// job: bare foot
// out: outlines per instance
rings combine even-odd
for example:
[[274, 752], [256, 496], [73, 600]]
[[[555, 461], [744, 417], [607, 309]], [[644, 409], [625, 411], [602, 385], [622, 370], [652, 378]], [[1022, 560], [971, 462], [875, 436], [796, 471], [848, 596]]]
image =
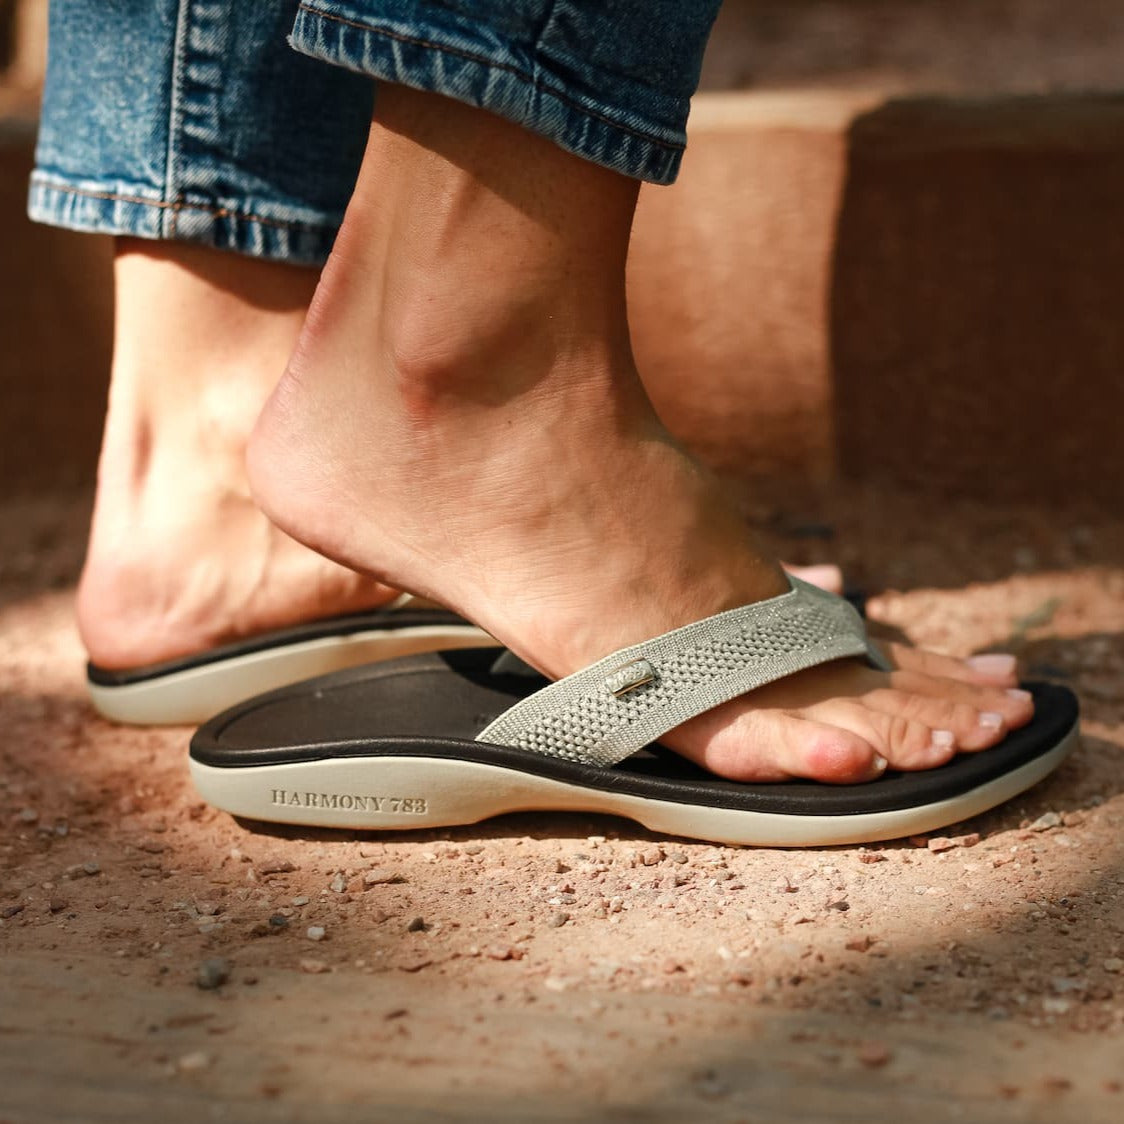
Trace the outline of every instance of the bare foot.
[[111, 390], [90, 544], [76, 602], [79, 628], [91, 660], [105, 668], [127, 668], [202, 651], [217, 644], [297, 622], [383, 603], [398, 593], [319, 556], [272, 526], [250, 498], [243, 457], [249, 433], [295, 342], [316, 278], [311, 271], [263, 263], [188, 246], [122, 241], [116, 261], [117, 334]]
[[[776, 595], [788, 587], [779, 567], [754, 543], [717, 483], [674, 444], [650, 408], [631, 359], [622, 278], [636, 185], [566, 154], [495, 117], [430, 95], [387, 87], [352, 204], [292, 362], [260, 419], [248, 456], [253, 493], [271, 517], [296, 537], [352, 568], [454, 606], [550, 676], [562, 676], [614, 650], [724, 609]], [[715, 772], [741, 781], [799, 776], [838, 782], [872, 779], [887, 767], [919, 770], [992, 745], [1033, 714], [1029, 696], [1013, 691], [1014, 667], [1002, 673], [903, 649], [890, 675], [847, 660], [816, 668], [725, 705], [673, 731], [667, 744]]]

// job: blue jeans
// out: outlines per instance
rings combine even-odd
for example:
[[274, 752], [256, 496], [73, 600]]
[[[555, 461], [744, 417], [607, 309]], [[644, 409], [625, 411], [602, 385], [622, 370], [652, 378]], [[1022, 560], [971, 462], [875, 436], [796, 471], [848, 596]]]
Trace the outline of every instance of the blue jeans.
[[80, 230], [191, 242], [293, 263], [320, 264], [328, 254], [353, 186], [364, 147], [378, 79], [436, 92], [488, 110], [547, 137], [568, 151], [632, 177], [665, 184], [675, 179], [686, 140], [685, 125], [705, 43], [721, 0], [51, 0], [49, 62], [28, 212], [36, 220]]

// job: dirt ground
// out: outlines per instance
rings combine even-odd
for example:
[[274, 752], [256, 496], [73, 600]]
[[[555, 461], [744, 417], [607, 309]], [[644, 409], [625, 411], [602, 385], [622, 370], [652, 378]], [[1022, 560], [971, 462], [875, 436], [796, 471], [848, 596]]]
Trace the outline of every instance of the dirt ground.
[[996, 509], [967, 501], [937, 501], [868, 487], [748, 507], [754, 522], [794, 562], [837, 557], [873, 596], [870, 612], [919, 640], [956, 652], [1015, 648], [1035, 675], [1070, 683], [1083, 698], [1083, 745], [1056, 776], [1008, 806], [942, 834], [865, 848], [757, 852], [655, 837], [626, 821], [578, 815], [518, 815], [443, 833], [358, 836], [238, 823], [200, 803], [185, 774], [186, 730], [127, 730], [96, 719], [82, 694], [82, 657], [70, 618], [88, 503], [86, 494], [5, 503], [0, 527], [0, 780], [6, 826], [0, 846], [0, 1121], [180, 1121], [558, 1120], [879, 1121], [1110, 1121], [1124, 1114], [1124, 520], [1086, 511]]

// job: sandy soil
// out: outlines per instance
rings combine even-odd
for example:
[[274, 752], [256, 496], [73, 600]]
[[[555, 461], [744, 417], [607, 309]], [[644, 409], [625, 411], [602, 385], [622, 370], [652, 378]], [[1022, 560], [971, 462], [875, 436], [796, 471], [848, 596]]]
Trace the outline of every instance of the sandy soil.
[[1089, 512], [1021, 511], [865, 490], [750, 506], [755, 523], [794, 561], [838, 557], [874, 596], [870, 612], [920, 640], [957, 652], [1015, 647], [1035, 674], [1070, 683], [1083, 696], [1083, 746], [1059, 774], [1012, 804], [936, 837], [821, 851], [750, 851], [657, 838], [625, 821], [579, 816], [514, 816], [451, 832], [358, 837], [238, 823], [200, 803], [184, 771], [188, 730], [120, 730], [95, 718], [83, 696], [81, 654], [69, 616], [87, 509], [85, 495], [7, 503], [0, 526], [0, 779], [6, 829], [0, 841], [0, 1121], [149, 1120], [155, 1105], [171, 1120], [571, 1119], [862, 1120], [1117, 1120], [1124, 1107], [1124, 521]]

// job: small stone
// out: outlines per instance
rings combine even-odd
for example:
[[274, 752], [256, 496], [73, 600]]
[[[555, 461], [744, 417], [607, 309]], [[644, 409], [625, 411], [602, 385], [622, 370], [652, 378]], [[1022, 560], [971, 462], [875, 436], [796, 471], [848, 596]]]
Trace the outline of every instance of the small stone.
[[893, 1053], [887, 1045], [881, 1042], [871, 1041], [862, 1044], [857, 1051], [858, 1062], [869, 1068], [877, 1068], [885, 1065], [893, 1058]]
[[964, 848], [970, 848], [978, 845], [981, 839], [980, 833], [976, 832], [972, 832], [961, 836], [954, 837], [953, 842], [958, 846]]
[[688, 855], [681, 851], [675, 851], [669, 853], [667, 857], [672, 862], [679, 864], [684, 864], [688, 862]]
[[399, 970], [410, 973], [415, 973], [433, 964], [433, 957], [417, 957], [404, 961], [398, 965]]
[[484, 850], [484, 846], [481, 844], [468, 844], [463, 847], [463, 851], [466, 855], [473, 856], [481, 854]]
[[1050, 811], [1043, 814], [1029, 825], [1030, 831], [1041, 832], [1046, 831], [1061, 826], [1062, 822], [1060, 815], [1056, 812]]
[[306, 935], [309, 940], [316, 942], [322, 941], [326, 935], [326, 929], [322, 926], [310, 926], [307, 930]]
[[549, 922], [549, 926], [553, 928], [559, 928], [565, 925], [570, 919], [570, 914], [562, 911], [560, 911], [553, 914]]
[[1081, 992], [1086, 990], [1087, 986], [1086, 982], [1082, 980], [1064, 977], [1053, 977], [1050, 981], [1051, 990], [1056, 994], [1064, 994], [1074, 992]]
[[329, 888], [333, 893], [341, 894], [345, 892], [347, 888], [347, 880], [342, 872], [337, 872], [329, 884]]
[[196, 970], [195, 983], [200, 990], [214, 990], [226, 983], [230, 976], [232, 968], [231, 962], [224, 958], [209, 958], [202, 961]]
[[928, 840], [927, 847], [930, 852], [937, 853], [941, 853], [949, 851], [955, 848], [957, 844], [954, 840], [948, 837], [933, 837]]
[[1124, 960], [1115, 957], [1103, 960], [1103, 967], [1106, 972], [1115, 974], [1124, 971]]
[[38, 811], [29, 807], [27, 807], [20, 810], [17, 816], [18, 820], [23, 823], [30, 824], [37, 822], [39, 815]]
[[866, 953], [875, 944], [875, 940], [865, 935], [860, 938], [846, 942], [845, 947], [847, 950], [859, 953]]
[[291, 899], [291, 904], [295, 907], [301, 907], [309, 904], [310, 899], [306, 896], [301, 895]]
[[203, 1051], [196, 1051], [181, 1056], [177, 1061], [176, 1066], [179, 1072], [184, 1073], [198, 1072], [208, 1068], [213, 1063], [210, 1055]]
[[363, 882], [365, 889], [378, 885], [391, 884], [400, 884], [406, 881], [404, 877], [396, 872], [385, 868], [375, 868], [364, 873]]
[[1051, 1095], [1055, 1095], [1065, 1093], [1072, 1089], [1073, 1084], [1071, 1080], [1067, 1078], [1059, 1076], [1048, 1076], [1043, 1080], [1042, 1084], [1044, 1091]]
[[201, 916], [214, 917], [220, 912], [221, 907], [218, 903], [203, 901], [195, 903], [195, 912]]
[[556, 860], [554, 866], [554, 873], [558, 874], [562, 874], [570, 872], [572, 868], [564, 862], [560, 860]]
[[419, 916], [410, 920], [406, 927], [406, 931], [410, 933], [419, 932], [425, 932], [428, 928], [423, 918]]
[[684, 973], [686, 969], [685, 965], [681, 962], [673, 958], [666, 958], [661, 964], [661, 971], [665, 974], [671, 975], [672, 974]]
[[283, 914], [277, 913], [270, 916], [268, 923], [271, 931], [278, 932], [288, 927], [290, 923], [289, 918]]
[[692, 1076], [692, 1083], [697, 1093], [705, 1099], [712, 1100], [720, 1099], [729, 1095], [731, 1091], [729, 1083], [725, 1081], [713, 1070], [706, 1070]]
[[1072, 1005], [1071, 1001], [1066, 999], [1050, 997], [1049, 996], [1042, 999], [1042, 1008], [1045, 1013], [1050, 1014], [1064, 1014], [1070, 1010]]
[[54, 914], [61, 912], [67, 908], [69, 902], [65, 899], [52, 897], [49, 901], [48, 905], [51, 913]]
[[846, 912], [850, 910], [850, 904], [845, 900], [838, 900], [827, 904], [826, 909], [841, 912]]
[[300, 958], [299, 964], [300, 970], [307, 974], [322, 974], [330, 972], [331, 969], [328, 963], [321, 959], [309, 957]]
[[287, 860], [275, 858], [264, 860], [257, 868], [259, 874], [264, 875], [282, 874], [293, 872], [298, 869], [295, 864]]
[[0, 918], [8, 919], [17, 915], [24, 910], [25, 906], [21, 902], [3, 907], [0, 911]]
[[662, 851], [658, 848], [653, 847], [645, 849], [639, 853], [638, 857], [641, 864], [645, 866], [653, 866], [659, 864], [663, 857]]
[[881, 852], [861, 852], [859, 855], [859, 862], [866, 864], [873, 864], [888, 861], [887, 856]]
[[490, 959], [499, 961], [518, 960], [523, 959], [524, 954], [523, 950], [513, 946], [493, 946], [484, 950], [484, 955]]

